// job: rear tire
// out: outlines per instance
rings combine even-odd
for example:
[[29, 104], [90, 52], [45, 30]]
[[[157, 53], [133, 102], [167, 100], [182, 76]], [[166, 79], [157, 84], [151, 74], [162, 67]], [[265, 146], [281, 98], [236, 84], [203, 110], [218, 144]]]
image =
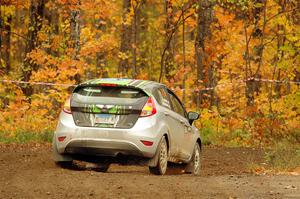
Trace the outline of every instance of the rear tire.
[[160, 142], [159, 145], [157, 153], [158, 157], [157, 165], [153, 167], [149, 166], [149, 169], [150, 173], [157, 175], [164, 175], [166, 173], [168, 160], [168, 148], [167, 143], [165, 137], [163, 137]]
[[95, 171], [100, 172], [107, 172], [110, 166], [110, 163], [98, 163], [97, 166], [98, 167], [94, 169]]
[[73, 161], [58, 161], [60, 162], [55, 162], [57, 166], [61, 167], [62, 168], [68, 169], [72, 168], [73, 164]]
[[196, 143], [194, 149], [193, 155], [191, 161], [186, 165], [185, 172], [188, 173], [195, 175], [199, 175], [200, 174], [201, 160], [201, 150], [199, 144], [200, 143]]

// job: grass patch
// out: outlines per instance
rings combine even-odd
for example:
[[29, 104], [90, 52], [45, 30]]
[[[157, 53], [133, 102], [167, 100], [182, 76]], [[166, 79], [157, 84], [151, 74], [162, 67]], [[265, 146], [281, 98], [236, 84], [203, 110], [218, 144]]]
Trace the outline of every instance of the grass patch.
[[202, 144], [206, 145], [215, 144], [216, 144], [215, 141], [215, 134], [213, 130], [209, 128], [202, 128], [200, 132], [200, 133]]
[[230, 133], [226, 133], [222, 131], [218, 132], [214, 131], [213, 129], [208, 127], [209, 128], [205, 128], [199, 129], [201, 138], [204, 145], [217, 145], [221, 146], [234, 147], [249, 146], [249, 142], [251, 135], [247, 132], [242, 129], [237, 129]]
[[38, 133], [27, 132], [21, 131], [19, 131], [15, 133], [12, 135], [2, 132], [0, 132], [0, 143], [19, 143], [36, 142], [52, 142], [53, 132], [51, 131], [46, 131]]
[[288, 170], [296, 168], [300, 166], [300, 144], [292, 142], [286, 140], [274, 144], [274, 146], [265, 154], [265, 158], [269, 165], [270, 166], [275, 169], [280, 170]]

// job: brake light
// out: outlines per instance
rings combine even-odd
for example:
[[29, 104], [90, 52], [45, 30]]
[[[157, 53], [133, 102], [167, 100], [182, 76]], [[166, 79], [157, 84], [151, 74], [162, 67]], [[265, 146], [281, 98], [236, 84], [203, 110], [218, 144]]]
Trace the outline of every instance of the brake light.
[[63, 107], [63, 111], [66, 113], [71, 114], [72, 113], [71, 110], [71, 98], [68, 98], [65, 102]]
[[118, 84], [106, 83], [102, 83], [99, 85], [106, 87], [116, 87], [117, 85]]
[[140, 116], [142, 117], [146, 117], [151, 116], [155, 114], [156, 114], [157, 110], [156, 109], [155, 104], [152, 98], [150, 97], [149, 97], [141, 112]]

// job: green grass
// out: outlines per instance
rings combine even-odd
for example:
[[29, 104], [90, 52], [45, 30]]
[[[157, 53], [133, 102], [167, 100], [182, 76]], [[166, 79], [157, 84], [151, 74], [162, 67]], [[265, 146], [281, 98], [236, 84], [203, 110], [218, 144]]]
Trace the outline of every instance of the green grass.
[[244, 146], [246, 142], [248, 142], [249, 139], [251, 139], [251, 135], [247, 132], [242, 129], [237, 129], [234, 131], [230, 133], [224, 133], [223, 131], [217, 132], [213, 130], [213, 128], [206, 127], [208, 128], [204, 128], [200, 129], [200, 134], [202, 141], [203, 144], [206, 145], [219, 145], [231, 147], [239, 147]]
[[202, 144], [206, 145], [215, 144], [214, 142], [215, 138], [214, 139], [215, 134], [213, 130], [209, 128], [202, 128], [200, 132], [200, 135], [202, 140]]
[[37, 142], [52, 142], [53, 133], [52, 131], [48, 131], [37, 133], [28, 132], [20, 131], [16, 132], [13, 136], [6, 133], [0, 131], [0, 143], [18, 143]]
[[[274, 170], [291, 170], [295, 168], [300, 167], [300, 133], [298, 129], [294, 130], [296, 131], [290, 133], [284, 137], [275, 137], [269, 138], [269, 144], [263, 145], [266, 150], [264, 158], [265, 158], [267, 167]], [[237, 129], [230, 133], [216, 132], [211, 128], [208, 127], [200, 129], [200, 133], [203, 145], [220, 145], [230, 147], [241, 147], [250, 145], [251, 146], [262, 146], [260, 142], [255, 142], [251, 136], [251, 134], [247, 132], [242, 129]], [[251, 170], [261, 167], [261, 165], [249, 165]]]
[[286, 170], [295, 168], [300, 166], [300, 144], [296, 142], [292, 142], [285, 140], [274, 144], [274, 145], [267, 153], [266, 151], [265, 157], [268, 163], [272, 168], [280, 170]]

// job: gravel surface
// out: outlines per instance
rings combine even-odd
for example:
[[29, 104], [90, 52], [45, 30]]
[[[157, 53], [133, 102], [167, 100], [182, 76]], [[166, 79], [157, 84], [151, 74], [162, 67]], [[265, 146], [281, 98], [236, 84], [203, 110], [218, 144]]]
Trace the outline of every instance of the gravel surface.
[[[53, 161], [51, 155], [51, 145], [29, 144], [24, 145], [0, 145], [0, 198], [6, 199], [9, 198], [229, 198], [300, 198], [300, 176], [276, 175], [256, 175], [249, 173], [249, 165], [254, 164], [264, 164], [263, 151], [259, 149], [243, 148], [204, 147], [202, 159], [202, 168], [200, 176], [194, 176], [186, 174], [181, 174], [177, 169], [171, 169], [166, 176], [155, 176], [150, 174], [147, 167], [112, 165], [107, 173], [98, 172], [92, 169], [89, 164], [80, 163], [82, 169], [64, 169], [56, 166]], [[88, 165], [83, 168], [82, 165]]]

